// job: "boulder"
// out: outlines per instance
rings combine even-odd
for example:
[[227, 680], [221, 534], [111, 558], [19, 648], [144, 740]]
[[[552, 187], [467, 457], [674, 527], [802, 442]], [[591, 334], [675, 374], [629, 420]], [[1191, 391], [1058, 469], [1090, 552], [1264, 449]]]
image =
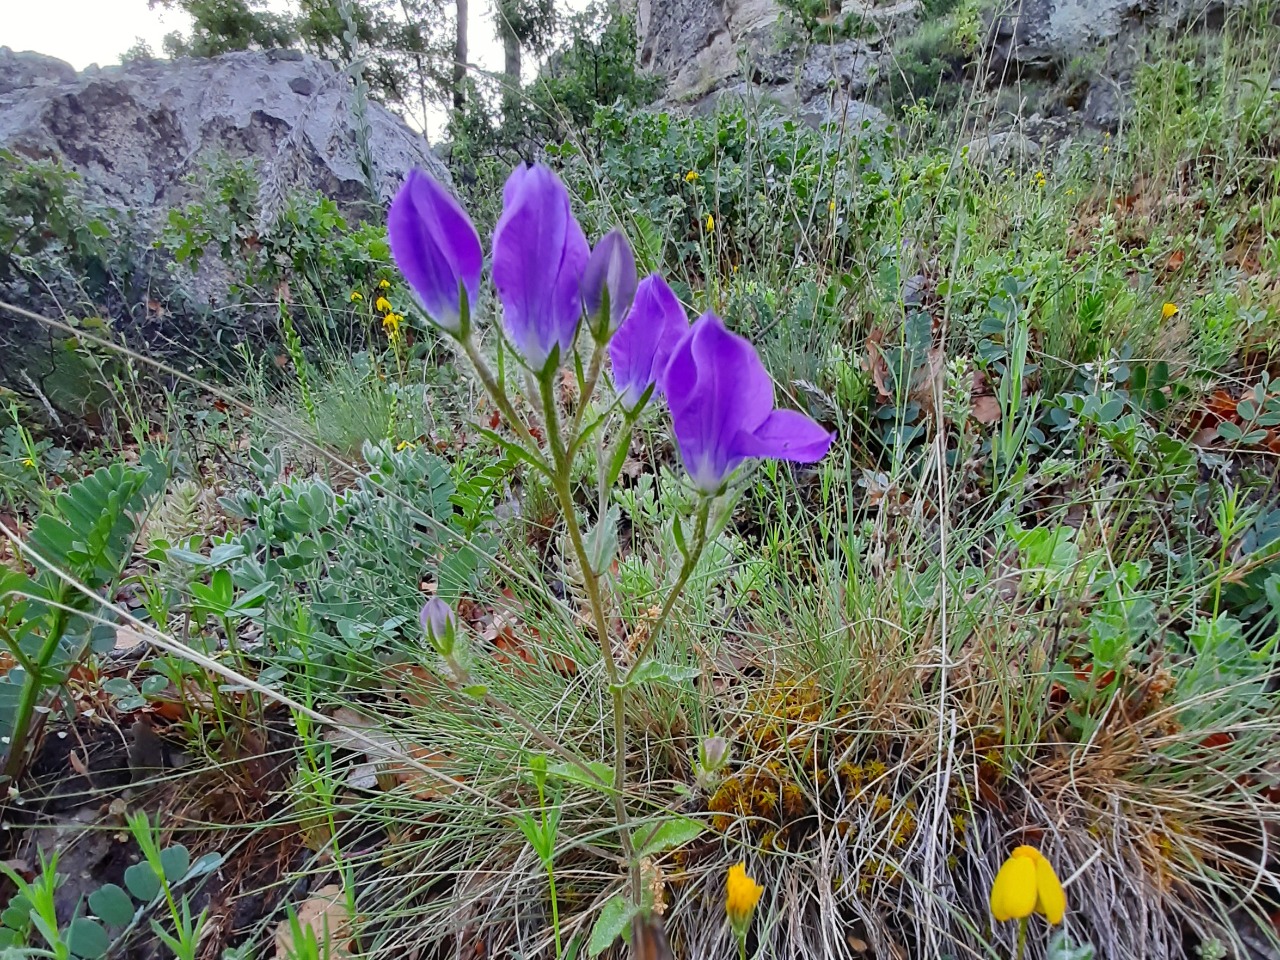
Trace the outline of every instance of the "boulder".
[[833, 31], [834, 42], [815, 42], [776, 0], [637, 0], [634, 9], [639, 35], [639, 64], [667, 81], [665, 106], [710, 110], [725, 97], [742, 98], [756, 94], [760, 100], [793, 110], [809, 124], [868, 119], [880, 126], [884, 114], [861, 100], [884, 67], [880, 45], [888, 31], [915, 17], [920, 0], [902, 0], [887, 7], [857, 0], [833, 5], [829, 20], [847, 25], [852, 29]]
[[[289, 51], [237, 52], [210, 59], [152, 60], [77, 72], [53, 58], [0, 48], [0, 146], [32, 158], [59, 158], [83, 177], [89, 195], [114, 207], [141, 214], [144, 221], [190, 199], [190, 187], [183, 181], [202, 161], [219, 156], [258, 158], [262, 177], [318, 190], [346, 206], [366, 200], [368, 192], [357, 149], [352, 85], [345, 74], [327, 61]], [[379, 200], [391, 196], [412, 167], [421, 167], [447, 182], [449, 174], [421, 135], [383, 106], [370, 102], [365, 110]]]

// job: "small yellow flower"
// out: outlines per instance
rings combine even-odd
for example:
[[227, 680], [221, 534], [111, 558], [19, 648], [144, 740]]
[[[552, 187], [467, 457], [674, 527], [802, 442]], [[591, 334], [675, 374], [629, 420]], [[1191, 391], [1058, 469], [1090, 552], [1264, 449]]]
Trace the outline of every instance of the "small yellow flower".
[[692, 183], [698, 181], [700, 174], [695, 170], [689, 170], [684, 177], [685, 183]]
[[1167, 320], [1179, 313], [1179, 309], [1175, 303], [1167, 302], [1162, 305], [1161, 315], [1163, 320]]
[[708, 233], [714, 232], [715, 227], [715, 222], [714, 217], [709, 213], [706, 218], [705, 226]]
[[402, 452], [406, 450], [414, 449], [414, 445], [411, 441], [403, 440], [396, 446], [396, 452]]
[[33, 469], [37, 466], [33, 459], [28, 457], [22, 460], [22, 465], [27, 468]]
[[379, 312], [385, 314], [393, 312], [392, 304], [384, 297], [379, 296], [375, 303], [375, 309]]
[[358, 302], [363, 300], [363, 295], [358, 291], [352, 290], [349, 297], [350, 302]]
[[400, 326], [403, 320], [403, 316], [395, 313], [389, 313], [383, 317], [382, 324], [385, 332], [390, 339], [394, 340], [398, 338], [400, 333]]
[[829, 212], [833, 214], [836, 212], [837, 206], [835, 200], [830, 200], [828, 206]]
[[1024, 845], [1016, 848], [1000, 868], [993, 883], [990, 896], [990, 908], [997, 921], [1028, 918], [1034, 911], [1042, 914], [1051, 926], [1061, 923], [1066, 909], [1066, 895], [1052, 866], [1036, 848]]
[[744, 936], [755, 909], [763, 893], [763, 888], [747, 875], [744, 861], [731, 867], [727, 875], [725, 907], [730, 923], [739, 936]]
[[391, 285], [389, 281], [384, 278], [379, 281], [378, 285], [379, 289], [384, 290], [389, 289]]

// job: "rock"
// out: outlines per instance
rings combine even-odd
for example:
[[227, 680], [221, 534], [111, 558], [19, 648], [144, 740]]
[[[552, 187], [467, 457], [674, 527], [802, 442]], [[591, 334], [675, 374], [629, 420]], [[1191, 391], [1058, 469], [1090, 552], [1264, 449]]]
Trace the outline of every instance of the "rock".
[[[663, 76], [668, 83], [664, 106], [689, 108], [698, 113], [710, 112], [726, 98], [757, 99], [796, 112], [810, 124], [868, 118], [879, 124], [884, 114], [861, 100], [881, 70], [881, 53], [864, 40], [847, 38], [828, 43], [811, 42], [793, 19], [775, 0], [638, 0], [635, 10], [639, 35], [640, 66]], [[919, 0], [903, 0], [887, 9], [851, 0], [837, 16], [849, 18], [856, 34], [881, 32], [878, 10], [891, 9], [890, 18], [901, 18], [919, 9]], [[850, 114], [843, 104], [856, 103]]]
[[0, 97], [36, 86], [73, 81], [76, 76], [75, 70], [68, 64], [54, 58], [32, 52], [16, 52], [7, 47], [0, 47]]
[[1108, 62], [1102, 66], [1102, 74], [1114, 77], [1118, 71], [1110, 61], [1116, 55], [1125, 55], [1129, 45], [1123, 41], [1151, 28], [1186, 29], [1198, 24], [1219, 24], [1226, 9], [1245, 5], [1247, 0], [1073, 0], [1020, 0], [999, 6], [988, 21], [992, 76], [1007, 78], [1012, 75], [1054, 77], [1061, 68], [1075, 57], [1101, 54]]
[[1041, 147], [1027, 135], [1013, 131], [1006, 131], [977, 137], [961, 147], [961, 153], [970, 163], [981, 166], [986, 165], [999, 167], [1008, 166], [1022, 166], [1038, 159], [1041, 154]]
[[[67, 64], [35, 54], [0, 49], [0, 145], [31, 158], [56, 157], [83, 176], [88, 194], [120, 209], [139, 212], [144, 222], [191, 198], [184, 178], [206, 160], [218, 156], [258, 158], [261, 174], [318, 190], [347, 206], [366, 200], [367, 189], [357, 154], [351, 83], [332, 64], [291, 51], [231, 53], [212, 59], [154, 60], [75, 73]], [[421, 167], [447, 182], [448, 174], [423, 137], [392, 112], [371, 101], [367, 111], [379, 199], [391, 197], [412, 167]]]

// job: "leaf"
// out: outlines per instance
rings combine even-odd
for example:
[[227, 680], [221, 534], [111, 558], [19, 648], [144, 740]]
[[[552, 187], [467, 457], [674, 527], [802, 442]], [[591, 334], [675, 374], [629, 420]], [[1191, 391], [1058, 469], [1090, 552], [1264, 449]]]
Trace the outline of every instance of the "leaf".
[[548, 767], [548, 774], [559, 777], [570, 782], [591, 787], [598, 790], [612, 791], [613, 771], [607, 764], [597, 761], [587, 761], [585, 765], [595, 774], [597, 779], [593, 780], [587, 777], [586, 773], [576, 765], [565, 762], [555, 764]]
[[588, 957], [597, 957], [620, 937], [629, 924], [637, 909], [628, 903], [620, 892], [611, 897], [603, 906], [592, 931], [587, 951]]
[[593, 572], [599, 575], [604, 573], [612, 562], [618, 547], [618, 523], [621, 509], [615, 504], [608, 507], [605, 512], [586, 533], [586, 547], [589, 563]]
[[216, 871], [222, 864], [225, 858], [221, 853], [213, 852], [199, 857], [190, 867], [183, 878], [185, 880], [192, 880]]
[[693, 840], [703, 832], [704, 826], [698, 821], [683, 817], [675, 817], [664, 822], [645, 838], [636, 853], [638, 857], [650, 856], [671, 849], [679, 847]]
[[185, 877], [190, 866], [190, 856], [186, 847], [181, 844], [176, 844], [161, 851], [160, 858], [165, 878], [170, 884], [175, 883]]
[[625, 686], [636, 686], [650, 682], [662, 682], [675, 684], [694, 679], [701, 674], [700, 668], [691, 666], [682, 666], [664, 663], [652, 660], [646, 660], [632, 670], [626, 681]]
[[161, 880], [152, 869], [149, 863], [144, 861], [132, 865], [124, 871], [124, 881], [126, 889], [138, 900], [144, 904], [148, 904], [157, 897], [161, 889]]
[[[296, 916], [299, 928], [305, 932], [309, 929], [319, 947], [319, 956], [332, 960], [345, 960], [351, 955], [348, 949], [351, 932], [351, 921], [343, 886], [329, 883], [317, 890], [297, 909]], [[291, 925], [287, 919], [277, 926], [274, 938], [275, 956], [281, 960], [307, 954], [295, 943]]]
[[103, 956], [110, 949], [111, 941], [103, 927], [97, 922], [86, 917], [79, 917], [72, 921], [65, 933], [65, 942], [71, 953], [86, 960]]
[[108, 883], [89, 896], [89, 905], [97, 917], [109, 926], [122, 927], [132, 921], [135, 913], [134, 903], [124, 889], [114, 883]]

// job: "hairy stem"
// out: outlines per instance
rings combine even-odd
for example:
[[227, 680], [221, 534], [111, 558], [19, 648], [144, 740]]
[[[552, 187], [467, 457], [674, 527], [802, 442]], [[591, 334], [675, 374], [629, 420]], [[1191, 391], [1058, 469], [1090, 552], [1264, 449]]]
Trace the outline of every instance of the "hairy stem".
[[670, 613], [680, 596], [699, 559], [704, 548], [712, 498], [704, 496], [699, 505], [696, 517], [695, 534], [676, 580], [666, 597], [658, 617], [653, 625], [645, 642], [638, 652], [627, 675], [628, 681], [634, 672], [652, 651]]
[[548, 434], [548, 443], [553, 460], [553, 484], [579, 566], [591, 609], [608, 681], [612, 707], [614, 734], [614, 764], [613, 803], [622, 851], [629, 865], [631, 891], [634, 902], [638, 904], [642, 889], [639, 865], [635, 861], [624, 798], [626, 746], [625, 733], [625, 699], [618, 668], [609, 637], [608, 622], [598, 576], [593, 569], [578, 520], [570, 486], [570, 473], [572, 464], [560, 434], [559, 418], [550, 376], [543, 376], [540, 383]]

